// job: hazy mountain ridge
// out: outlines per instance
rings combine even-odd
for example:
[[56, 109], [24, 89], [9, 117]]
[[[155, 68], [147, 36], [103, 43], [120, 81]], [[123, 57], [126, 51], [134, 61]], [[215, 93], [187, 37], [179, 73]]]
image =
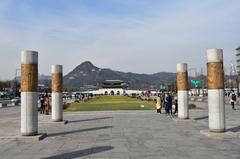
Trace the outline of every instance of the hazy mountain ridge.
[[176, 77], [176, 73], [161, 72], [153, 74], [138, 74], [136, 73], [115, 71], [110, 69], [102, 69], [95, 66], [89, 61], [85, 61], [87, 62], [84, 62], [78, 66], [72, 71], [65, 76], [64, 77], [64, 84], [65, 88], [79, 88], [84, 86], [85, 85], [93, 85], [100, 86], [103, 81], [108, 80], [122, 80], [128, 84], [130, 88], [135, 89], [147, 89], [151, 87], [155, 87], [159, 88], [159, 85], [162, 83], [169, 84], [174, 82]]
[[[68, 90], [79, 90], [81, 86], [82, 87], [86, 86], [87, 85], [92, 85], [96, 86], [101, 87], [101, 83], [106, 80], [122, 80], [128, 84], [130, 89], [158, 89], [160, 88], [160, 84], [164, 84], [166, 85], [175, 83], [176, 79], [176, 73], [164, 72], [160, 72], [152, 74], [140, 74], [136, 73], [128, 72], [115, 71], [108, 68], [99, 68], [93, 65], [90, 61], [86, 61], [79, 65], [69, 73], [63, 77], [64, 81], [64, 88]], [[38, 78], [39, 80], [39, 84], [42, 84], [50, 88], [51, 86], [51, 77], [52, 76], [39, 74]], [[234, 76], [225, 75], [225, 85], [229, 87], [230, 87], [230, 83], [229, 80], [233, 79], [233, 86], [237, 85], [236, 84], [236, 78], [237, 78], [234, 74]], [[204, 84], [206, 88], [206, 77], [207, 76], [203, 75], [198, 77], [198, 79], [203, 79], [205, 80]], [[194, 79], [196, 78], [189, 77], [189, 80]], [[18, 82], [20, 79], [20, 77], [17, 77]]]

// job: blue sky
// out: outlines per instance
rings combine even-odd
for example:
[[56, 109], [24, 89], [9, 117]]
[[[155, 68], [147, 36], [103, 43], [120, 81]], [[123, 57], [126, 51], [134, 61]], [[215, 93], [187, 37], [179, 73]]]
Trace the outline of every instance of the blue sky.
[[15, 69], [20, 67], [20, 54], [21, 50], [27, 49], [39, 51], [39, 71], [43, 74], [50, 74], [50, 64], [63, 64], [65, 74], [72, 70], [77, 65], [86, 60], [91, 61], [97, 66], [104, 68], [110, 68], [121, 71], [143, 73], [153, 73], [163, 71], [175, 72], [176, 67], [176, 63], [185, 62], [189, 64], [189, 68], [203, 68], [205, 71], [206, 63], [206, 50], [212, 48], [220, 48], [224, 49], [224, 60], [226, 68], [230, 67], [230, 63], [235, 61], [234, 56], [236, 47], [240, 45], [240, 11], [240, 0], [203, 0], [199, 1], [195, 0], [20, 0], [1, 0], [0, 5], [0, 34], [2, 38], [0, 40], [0, 61], [1, 65], [0, 70], [0, 79], [8, 79], [14, 76]]

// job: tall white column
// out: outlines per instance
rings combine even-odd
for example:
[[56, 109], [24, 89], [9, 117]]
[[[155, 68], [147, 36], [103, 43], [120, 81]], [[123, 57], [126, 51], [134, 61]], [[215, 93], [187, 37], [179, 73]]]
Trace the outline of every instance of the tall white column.
[[37, 135], [38, 133], [38, 111], [37, 113], [38, 105], [38, 91], [37, 93], [38, 85], [38, 53], [39, 52], [26, 50], [27, 51], [22, 51], [21, 56], [21, 135], [26, 136], [30, 136]]
[[189, 117], [188, 100], [188, 79], [187, 64], [185, 63], [179, 63], [181, 64], [177, 64], [177, 80], [178, 98], [178, 118], [183, 119], [188, 119]]
[[208, 60], [207, 67], [208, 88], [208, 101], [209, 121], [209, 130], [212, 132], [224, 132], [225, 130], [226, 125], [225, 116], [224, 87], [224, 79], [223, 58], [223, 50], [221, 49], [211, 49], [207, 51], [207, 62]]
[[51, 67], [52, 73], [52, 120], [56, 122], [59, 122], [63, 120], [63, 107], [62, 90], [63, 82], [62, 71], [63, 73], [62, 65], [52, 65], [52, 69]]

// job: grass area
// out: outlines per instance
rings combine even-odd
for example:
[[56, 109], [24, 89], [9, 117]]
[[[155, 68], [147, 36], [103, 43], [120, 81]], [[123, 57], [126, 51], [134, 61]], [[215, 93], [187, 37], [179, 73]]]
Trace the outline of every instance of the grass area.
[[[77, 102], [71, 104], [67, 109], [67, 111], [104, 111], [123, 110], [151, 110], [155, 109], [155, 104], [153, 101], [147, 102], [149, 101], [141, 101], [140, 99], [132, 98], [124, 96], [101, 96], [103, 97], [99, 97], [92, 99], [91, 99], [85, 102], [81, 102], [77, 103]], [[144, 105], [144, 107], [141, 107], [141, 105]]]

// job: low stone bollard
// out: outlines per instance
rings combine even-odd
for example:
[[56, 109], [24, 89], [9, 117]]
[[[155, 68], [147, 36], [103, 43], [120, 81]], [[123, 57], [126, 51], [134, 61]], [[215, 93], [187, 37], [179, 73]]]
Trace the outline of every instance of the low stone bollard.
[[195, 98], [193, 97], [190, 98], [191, 101], [195, 101]]
[[12, 101], [11, 106], [17, 106], [21, 103], [19, 102], [13, 102]]
[[202, 98], [198, 98], [197, 100], [198, 102], [202, 102], [204, 100]]
[[7, 107], [7, 104], [5, 103], [0, 103], [0, 108]]

